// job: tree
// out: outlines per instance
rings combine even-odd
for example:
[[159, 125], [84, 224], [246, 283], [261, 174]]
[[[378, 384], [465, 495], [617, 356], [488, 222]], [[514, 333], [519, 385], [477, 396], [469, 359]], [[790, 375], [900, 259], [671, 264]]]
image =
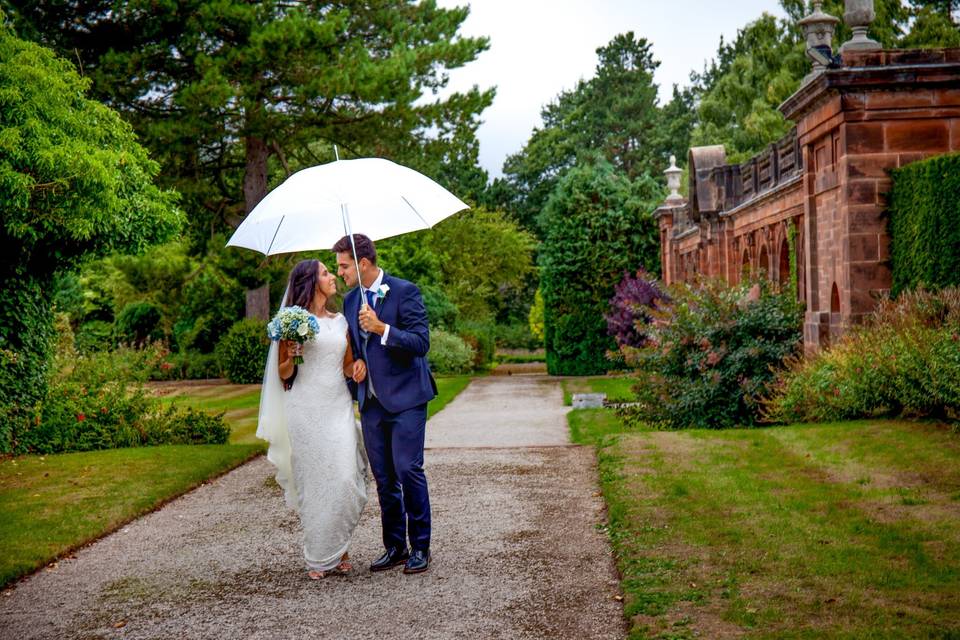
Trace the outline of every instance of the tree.
[[[660, 64], [653, 57], [650, 43], [631, 32], [616, 35], [607, 45], [597, 49], [598, 61], [595, 76], [589, 80], [581, 80], [573, 90], [563, 92], [541, 111], [543, 125], [534, 131], [524, 148], [518, 153], [508, 157], [504, 165], [505, 180], [494, 184], [493, 190], [500, 201], [524, 226], [543, 235], [544, 231], [536, 227], [536, 220], [561, 177], [584, 158], [599, 154], [630, 179], [646, 174], [659, 175], [659, 166], [665, 166], [667, 157], [676, 147], [676, 141], [663, 133], [664, 121], [658, 109], [657, 86], [653, 80], [653, 73]], [[676, 92], [670, 116], [683, 118], [684, 96]]]
[[[493, 90], [456, 93], [443, 100], [422, 100], [447, 84], [447, 70], [467, 64], [489, 45], [485, 38], [458, 38], [457, 31], [469, 12], [467, 8], [439, 9], [434, 1], [389, 0], [363, 4], [349, 0], [305, 1], [182, 0], [81, 0], [77, 2], [15, 2], [15, 23], [22, 32], [76, 58], [100, 99], [122, 111], [163, 164], [168, 183], [183, 192], [192, 238], [199, 253], [220, 233], [229, 232], [273, 186], [295, 169], [333, 159], [334, 142], [345, 156], [385, 156], [452, 182], [476, 183], [476, 138], [479, 113], [492, 102]], [[259, 258], [249, 253], [240, 268], [246, 287], [263, 282]]]
[[86, 97], [90, 82], [77, 74], [70, 63], [55, 56], [52, 51], [20, 39], [0, 23], [0, 185], [0, 202], [4, 203], [0, 242], [4, 248], [0, 263], [0, 287], [5, 303], [0, 314], [0, 451], [9, 451], [18, 432], [27, 426], [45, 392], [53, 323], [53, 281], [57, 273], [74, 267], [84, 258], [121, 250], [135, 252], [172, 236], [180, 227], [183, 218], [176, 206], [176, 193], [159, 189], [153, 182], [161, 169], [138, 143], [132, 129], [113, 111]]
[[608, 311], [608, 303], [624, 273], [641, 267], [652, 273], [659, 272], [659, 245], [652, 211], [663, 195], [663, 188], [650, 177], [642, 177], [632, 181], [602, 158], [571, 169], [559, 182], [544, 210], [541, 224], [546, 234], [539, 256], [544, 313], [544, 329], [548, 371], [556, 375], [586, 375], [602, 373], [611, 367], [604, 354], [616, 348], [615, 342], [608, 334], [604, 316]]

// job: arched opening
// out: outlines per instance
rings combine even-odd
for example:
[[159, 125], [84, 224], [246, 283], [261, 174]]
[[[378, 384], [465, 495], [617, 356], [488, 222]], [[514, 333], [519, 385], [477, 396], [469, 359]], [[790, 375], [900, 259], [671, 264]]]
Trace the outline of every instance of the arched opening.
[[778, 281], [781, 287], [784, 288], [788, 285], [793, 274], [790, 273], [790, 266], [789, 245], [788, 240], [784, 238], [780, 247], [778, 263]]
[[765, 244], [761, 247], [759, 256], [757, 270], [762, 277], [769, 277], [770, 271], [769, 258], [766, 245]]
[[741, 273], [742, 278], [749, 276], [751, 270], [749, 249], [745, 248], [743, 252], [742, 258]]
[[831, 313], [840, 313], [840, 300], [839, 291], [836, 283], [834, 282], [832, 287], [830, 309]]

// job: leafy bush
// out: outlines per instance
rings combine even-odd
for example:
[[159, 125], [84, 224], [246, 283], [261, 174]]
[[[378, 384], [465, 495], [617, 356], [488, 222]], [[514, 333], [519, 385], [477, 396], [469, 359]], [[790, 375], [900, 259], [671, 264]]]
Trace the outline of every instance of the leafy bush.
[[126, 305], [118, 315], [114, 325], [115, 337], [119, 343], [142, 347], [149, 341], [159, 340], [164, 336], [160, 326], [162, 316], [158, 307], [151, 302], [135, 302]]
[[176, 347], [180, 351], [193, 350], [211, 354], [220, 340], [243, 314], [244, 302], [244, 294], [242, 289], [237, 283], [215, 269], [209, 268], [183, 286], [183, 303], [179, 311], [179, 319], [173, 330]]
[[235, 323], [217, 345], [215, 353], [218, 362], [225, 376], [233, 383], [242, 384], [262, 382], [269, 342], [264, 323], [254, 319], [244, 319]]
[[662, 428], [721, 428], [754, 424], [759, 418], [758, 397], [773, 376], [772, 368], [797, 351], [801, 342], [801, 310], [789, 294], [776, 294], [764, 280], [751, 287], [749, 283], [732, 288], [720, 281], [681, 286], [671, 290], [673, 300], [654, 311], [648, 340], [642, 348], [626, 346], [620, 348], [627, 362], [637, 366], [635, 391], [639, 405], [624, 410], [624, 417], [635, 423], [641, 422]]
[[865, 325], [853, 328], [834, 345], [804, 359], [792, 358], [787, 369], [779, 374], [764, 402], [765, 418], [772, 422], [829, 421], [886, 415], [927, 416], [960, 419], [960, 289], [948, 288], [936, 293], [925, 291], [905, 292], [895, 300], [884, 301]]
[[426, 285], [421, 288], [423, 302], [427, 313], [429, 326], [447, 331], [455, 331], [459, 317], [459, 310], [449, 299], [440, 287], [433, 285]]
[[506, 325], [499, 324], [495, 326], [495, 343], [497, 348], [518, 349], [537, 349], [543, 346], [542, 340], [533, 335], [528, 323], [520, 322]]
[[474, 369], [483, 369], [493, 361], [496, 347], [495, 326], [489, 322], [467, 322], [461, 323], [459, 335], [474, 351]]
[[542, 291], [539, 287], [535, 294], [534, 304], [531, 307], [528, 316], [528, 323], [531, 335], [535, 337], [542, 347], [544, 340], [544, 303]]
[[428, 353], [428, 360], [434, 373], [455, 374], [466, 373], [474, 369], [475, 350], [458, 336], [440, 329], [430, 329], [430, 349]]
[[102, 351], [111, 349], [116, 343], [114, 336], [114, 324], [101, 320], [91, 320], [79, 325], [75, 333], [75, 342], [77, 350], [83, 353], [90, 353], [96, 351]]
[[890, 197], [889, 229], [891, 240], [891, 257], [894, 294], [921, 286], [936, 288], [960, 285], [960, 154], [948, 154], [916, 162], [892, 171], [892, 187]]
[[643, 347], [648, 338], [647, 326], [651, 320], [651, 312], [657, 309], [660, 302], [669, 302], [669, 298], [662, 292], [655, 280], [641, 270], [634, 276], [625, 273], [624, 279], [615, 287], [615, 296], [609, 301], [612, 311], [606, 317], [608, 331], [615, 339], [620, 346]]
[[151, 380], [187, 380], [217, 378], [222, 376], [220, 365], [215, 354], [207, 354], [194, 351], [166, 353], [151, 371], [149, 376]]
[[230, 428], [223, 419], [224, 413], [212, 414], [190, 407], [182, 409], [172, 405], [163, 412], [157, 415], [152, 424], [153, 428], [148, 431], [145, 444], [151, 445], [168, 444], [224, 444], [228, 442], [230, 432]]
[[623, 272], [643, 266], [652, 271], [659, 267], [658, 233], [651, 213], [661, 195], [661, 187], [647, 175], [631, 180], [603, 160], [594, 164], [578, 166], [565, 173], [547, 203], [540, 224], [546, 235], [539, 257], [541, 268], [541, 284], [544, 303], [544, 330], [548, 372], [557, 375], [586, 375], [606, 372], [611, 366], [606, 355], [617, 346], [606, 330], [604, 316], [609, 310], [607, 304]]
[[204, 442], [225, 442], [229, 431], [221, 416], [195, 416], [191, 412], [172, 408], [162, 410], [158, 400], [147, 394], [142, 384], [164, 355], [162, 348], [150, 344], [144, 349], [121, 348], [111, 352], [94, 352], [86, 355], [75, 352], [67, 340], [62, 340], [54, 361], [54, 373], [49, 381], [49, 394], [39, 405], [33, 420], [15, 431], [11, 448], [13, 453], [54, 453], [161, 444]]

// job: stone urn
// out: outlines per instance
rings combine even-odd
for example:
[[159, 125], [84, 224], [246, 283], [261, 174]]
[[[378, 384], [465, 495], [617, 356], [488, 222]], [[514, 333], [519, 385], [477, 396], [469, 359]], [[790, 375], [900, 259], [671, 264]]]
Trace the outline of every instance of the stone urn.
[[880, 44], [869, 38], [867, 33], [870, 25], [874, 21], [876, 16], [874, 4], [874, 0], [845, 0], [844, 22], [853, 30], [853, 37], [841, 46], [841, 52], [852, 51], [869, 51], [882, 49]]

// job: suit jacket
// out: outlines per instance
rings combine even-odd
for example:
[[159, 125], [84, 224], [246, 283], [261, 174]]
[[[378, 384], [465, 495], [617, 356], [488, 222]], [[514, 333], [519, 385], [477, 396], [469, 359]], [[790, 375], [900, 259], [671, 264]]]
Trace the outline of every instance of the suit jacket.
[[371, 377], [378, 402], [389, 412], [396, 413], [424, 404], [437, 396], [436, 386], [426, 358], [429, 348], [429, 330], [426, 312], [419, 289], [412, 283], [389, 275], [385, 271], [382, 282], [390, 287], [385, 297], [377, 301], [374, 308], [380, 320], [390, 325], [387, 346], [381, 346], [381, 336], [370, 333], [364, 349], [358, 321], [361, 298], [359, 287], [352, 289], [344, 299], [344, 313], [348, 322], [354, 358], [364, 359], [368, 370], [368, 379], [358, 385], [350, 380], [349, 384], [362, 412], [368, 393]]

